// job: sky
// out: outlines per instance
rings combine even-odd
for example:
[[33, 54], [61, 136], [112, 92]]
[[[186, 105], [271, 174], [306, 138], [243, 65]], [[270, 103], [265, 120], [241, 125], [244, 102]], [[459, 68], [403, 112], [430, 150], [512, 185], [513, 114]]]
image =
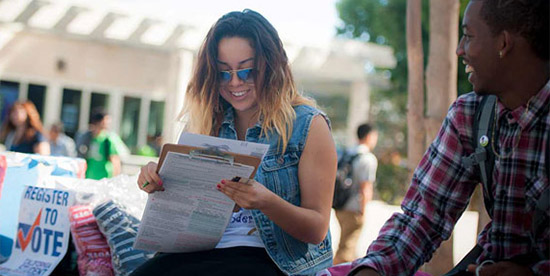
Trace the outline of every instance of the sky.
[[281, 37], [305, 45], [314, 45], [328, 42], [336, 33], [335, 28], [340, 23], [335, 6], [336, 0], [228, 0], [125, 0], [111, 0], [106, 2], [115, 7], [139, 13], [163, 20], [181, 22], [193, 22], [206, 30], [220, 17], [227, 12], [249, 8], [259, 12], [271, 22], [278, 31]]

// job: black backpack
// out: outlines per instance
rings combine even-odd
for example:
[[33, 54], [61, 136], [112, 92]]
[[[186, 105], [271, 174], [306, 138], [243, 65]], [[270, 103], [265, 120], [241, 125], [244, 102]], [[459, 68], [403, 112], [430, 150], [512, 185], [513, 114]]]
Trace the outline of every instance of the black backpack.
[[336, 176], [334, 194], [332, 207], [337, 210], [342, 208], [348, 201], [353, 194], [354, 190], [352, 187], [354, 186], [353, 179], [353, 163], [359, 155], [359, 153], [350, 153], [346, 150], [343, 150], [342, 156], [338, 162], [337, 167], [337, 172]]
[[[93, 138], [93, 133], [90, 131], [86, 131], [86, 132], [79, 136], [77, 139], [76, 143], [77, 157], [85, 159], [88, 157], [88, 154], [90, 147], [91, 142]], [[110, 156], [110, 140], [111, 139], [107, 138], [104, 144], [104, 152], [106, 160], [109, 160]]]
[[[484, 201], [487, 212], [492, 220], [494, 199], [489, 189], [492, 185], [492, 174], [495, 163], [495, 158], [494, 154], [490, 148], [490, 143], [491, 139], [498, 139], [498, 137], [492, 137], [493, 120], [495, 120], [494, 108], [497, 98], [493, 95], [483, 97], [475, 113], [473, 128], [472, 144], [475, 150], [472, 154], [462, 159], [463, 164], [467, 167], [475, 166], [479, 166], [482, 182]], [[547, 187], [541, 194], [537, 202], [531, 230], [531, 237], [532, 239], [549, 224], [549, 220], [548, 213], [550, 209], [550, 188]], [[478, 257], [484, 251], [478, 244], [450, 271], [444, 276], [449, 276], [460, 275], [460, 272], [465, 270], [467, 265], [475, 263]], [[510, 260], [519, 264], [525, 264], [537, 259], [548, 259], [550, 252], [537, 252], [529, 254], [523, 255]], [[545, 154], [545, 167], [547, 175], [550, 177], [550, 139], [546, 140], [547, 145]]]

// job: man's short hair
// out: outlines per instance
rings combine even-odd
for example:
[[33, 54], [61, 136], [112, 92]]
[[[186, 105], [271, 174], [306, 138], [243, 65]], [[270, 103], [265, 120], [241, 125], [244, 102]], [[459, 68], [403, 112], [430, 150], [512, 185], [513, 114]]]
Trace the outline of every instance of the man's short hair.
[[108, 114], [103, 108], [95, 108], [92, 112], [90, 118], [90, 123], [92, 124], [96, 124], [102, 121]]
[[483, 3], [480, 13], [480, 15], [489, 26], [493, 34], [497, 34], [504, 30], [520, 35], [526, 39], [534, 53], [540, 58], [545, 61], [549, 60], [550, 51], [549, 36], [550, 30], [549, 23], [550, 13], [549, 0], [481, 0]]
[[361, 124], [357, 129], [357, 137], [360, 141], [361, 140], [369, 134], [374, 130], [375, 130], [373, 126], [371, 124], [365, 123], [363, 124]]

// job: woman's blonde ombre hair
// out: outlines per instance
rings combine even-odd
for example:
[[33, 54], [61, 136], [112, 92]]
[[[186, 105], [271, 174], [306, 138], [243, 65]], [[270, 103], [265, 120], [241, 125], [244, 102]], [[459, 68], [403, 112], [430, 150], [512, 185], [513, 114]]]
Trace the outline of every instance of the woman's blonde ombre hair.
[[184, 106], [179, 118], [185, 123], [185, 131], [200, 134], [217, 136], [222, 122], [225, 109], [228, 104], [219, 94], [220, 85], [217, 66], [218, 44], [225, 37], [240, 37], [248, 40], [255, 51], [254, 68], [254, 77], [259, 109], [259, 118], [261, 118], [262, 134], [266, 135], [273, 130], [279, 134], [279, 143], [283, 153], [292, 134], [293, 122], [296, 116], [293, 106], [300, 105], [316, 106], [314, 101], [301, 95], [296, 88], [289, 65], [287, 56], [277, 32], [269, 22], [260, 14], [251, 10], [245, 10], [241, 12], [230, 12], [219, 19], [209, 31], [199, 52], [196, 66], [186, 91]]

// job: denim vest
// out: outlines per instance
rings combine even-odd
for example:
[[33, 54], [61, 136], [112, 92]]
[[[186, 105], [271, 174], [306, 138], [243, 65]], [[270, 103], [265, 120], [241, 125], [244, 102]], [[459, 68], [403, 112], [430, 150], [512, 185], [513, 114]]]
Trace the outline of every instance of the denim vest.
[[[247, 129], [245, 140], [251, 142], [261, 143], [270, 145], [268, 152], [262, 161], [254, 179], [285, 200], [297, 206], [301, 205], [300, 190], [298, 176], [298, 163], [304, 149], [311, 122], [314, 116], [321, 115], [330, 123], [325, 114], [312, 107], [303, 105], [294, 107], [296, 114], [292, 134], [284, 154], [280, 153], [279, 137], [277, 133], [271, 132], [260, 137], [261, 129], [261, 121], [257, 122], [253, 127]], [[255, 223], [268, 254], [281, 271], [290, 275], [309, 275], [332, 265], [332, 248], [330, 230], [321, 244], [309, 244], [296, 239], [284, 231], [259, 210], [251, 210]], [[234, 123], [233, 107], [230, 107], [226, 110], [218, 137], [237, 139]]]

